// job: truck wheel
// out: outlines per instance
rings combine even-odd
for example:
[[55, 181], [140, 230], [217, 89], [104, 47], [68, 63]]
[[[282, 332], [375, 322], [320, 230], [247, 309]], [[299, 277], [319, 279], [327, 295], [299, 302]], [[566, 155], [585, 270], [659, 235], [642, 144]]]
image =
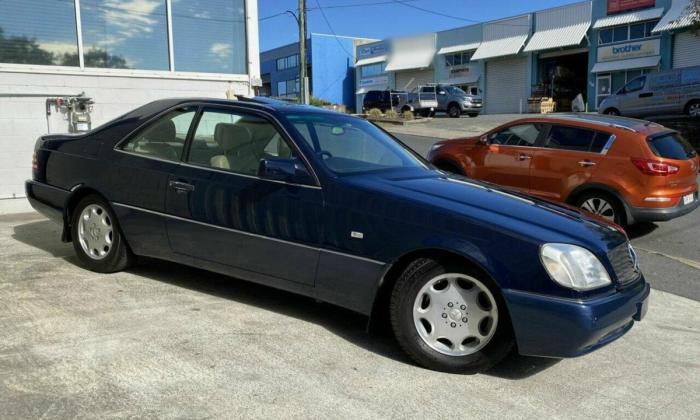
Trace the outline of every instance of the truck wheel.
[[402, 349], [418, 364], [429, 369], [447, 372], [473, 374], [487, 370], [502, 360], [514, 347], [512, 328], [506, 307], [497, 287], [491, 279], [476, 271], [460, 264], [447, 264], [431, 259], [423, 258], [415, 261], [407, 267], [395, 285], [391, 295], [390, 316], [393, 330]]
[[458, 104], [451, 104], [448, 108], [447, 113], [449, 117], [454, 118], [459, 118], [461, 114], [461, 110]]
[[97, 195], [89, 195], [81, 200], [74, 209], [71, 226], [74, 249], [82, 265], [93, 271], [104, 273], [108, 273], [120, 271], [129, 267], [135, 258], [129, 249], [122, 234], [116, 217], [106, 200]]
[[700, 118], [700, 101], [693, 101], [688, 104], [686, 113], [691, 117], [694, 118]]

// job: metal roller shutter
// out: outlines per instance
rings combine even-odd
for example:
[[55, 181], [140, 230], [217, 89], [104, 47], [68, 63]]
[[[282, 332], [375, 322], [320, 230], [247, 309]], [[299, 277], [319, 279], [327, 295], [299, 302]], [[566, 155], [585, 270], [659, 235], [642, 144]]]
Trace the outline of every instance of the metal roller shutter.
[[406, 90], [411, 91], [422, 85], [434, 82], [433, 72], [432, 68], [427, 70], [405, 71], [396, 72], [395, 76], [396, 80], [396, 89], [401, 90]]
[[700, 66], [700, 37], [695, 35], [690, 32], [682, 32], [674, 35], [673, 58], [673, 68], [681, 68], [695, 66]]
[[485, 108], [486, 112], [491, 114], [506, 113], [516, 113], [520, 112], [522, 100], [523, 113], [526, 110], [529, 93], [528, 84], [529, 77], [528, 66], [528, 61], [527, 57], [515, 57], [509, 58], [486, 61], [486, 76]]

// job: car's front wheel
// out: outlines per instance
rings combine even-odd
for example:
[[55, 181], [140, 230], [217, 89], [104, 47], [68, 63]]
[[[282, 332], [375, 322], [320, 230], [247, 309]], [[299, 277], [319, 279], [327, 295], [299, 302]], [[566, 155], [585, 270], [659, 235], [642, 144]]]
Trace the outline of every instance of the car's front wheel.
[[514, 342], [509, 316], [495, 284], [488, 277], [460, 265], [447, 264], [431, 259], [419, 259], [411, 264], [399, 278], [392, 293], [390, 313], [393, 330], [399, 343], [406, 353], [418, 364], [429, 369], [455, 373], [476, 373], [484, 371], [501, 361], [511, 350]]
[[74, 249], [81, 263], [87, 268], [93, 271], [105, 273], [120, 271], [131, 265], [133, 261], [133, 257], [121, 233], [117, 219], [106, 200], [97, 195], [89, 195], [79, 201], [72, 214], [72, 221], [71, 230]]
[[448, 108], [447, 113], [450, 118], [459, 118], [461, 114], [461, 110], [458, 104], [451, 104]]

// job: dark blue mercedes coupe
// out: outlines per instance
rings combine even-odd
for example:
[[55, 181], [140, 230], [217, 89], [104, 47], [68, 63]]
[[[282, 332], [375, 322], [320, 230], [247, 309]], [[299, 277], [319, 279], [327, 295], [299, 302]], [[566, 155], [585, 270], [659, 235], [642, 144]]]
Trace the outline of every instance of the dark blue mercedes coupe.
[[62, 241], [71, 241], [82, 265], [100, 273], [127, 269], [139, 255], [168, 260], [299, 293], [356, 311], [373, 319], [385, 314], [401, 347], [418, 365], [442, 371], [472, 373], [489, 369], [515, 348], [520, 354], [560, 358], [584, 355], [620, 337], [645, 315], [650, 288], [639, 269], [637, 255], [620, 227], [570, 208], [439, 171], [385, 131], [362, 119], [315, 108], [259, 100], [169, 99], [147, 104], [87, 133], [78, 135], [45, 135], [36, 141], [32, 180], [26, 182], [26, 193], [34, 208], [63, 225]]

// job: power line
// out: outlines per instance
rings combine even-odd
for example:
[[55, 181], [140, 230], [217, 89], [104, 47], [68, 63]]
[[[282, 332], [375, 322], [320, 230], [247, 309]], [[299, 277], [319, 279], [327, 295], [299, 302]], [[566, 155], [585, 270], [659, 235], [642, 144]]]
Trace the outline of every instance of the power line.
[[324, 10], [321, 6], [319, 2], [319, 0], [315, 0], [315, 2], [319, 11], [320, 11], [323, 18], [329, 30], [332, 34], [337, 43], [338, 43], [345, 52], [349, 58], [353, 59], [354, 55], [349, 52], [348, 51], [343, 44], [338, 38], [338, 36], [335, 32], [330, 23], [326, 15]]
[[475, 20], [451, 15], [423, 8], [415, 5], [409, 4], [403, 1], [398, 0], [394, 0], [393, 3], [398, 4], [418, 10], [435, 15], [449, 18], [462, 21], [476, 23], [480, 23], [479, 21]]
[[[395, 0], [388, 0], [386, 1], [380, 1], [364, 3], [351, 3], [347, 4], [333, 5], [323, 6], [325, 10], [332, 9], [351, 8], [358, 7], [375, 6], [384, 5], [395, 4]], [[259, 21], [263, 21], [278, 17], [286, 14], [286, 12], [281, 12], [265, 17], [259, 18]], [[306, 11], [315, 11], [321, 9], [318, 7], [309, 7]], [[412, 2], [418, 0], [402, 0], [402, 2]]]

